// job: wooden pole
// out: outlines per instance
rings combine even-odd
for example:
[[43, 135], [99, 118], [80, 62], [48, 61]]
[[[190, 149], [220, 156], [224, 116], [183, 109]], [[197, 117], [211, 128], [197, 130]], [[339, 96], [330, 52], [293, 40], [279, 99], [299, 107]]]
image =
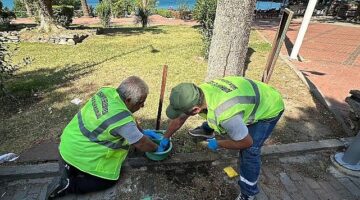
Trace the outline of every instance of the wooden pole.
[[164, 65], [163, 68], [162, 80], [160, 96], [158, 110], [156, 125], [156, 130], [159, 130], [160, 126], [161, 116], [163, 101], [165, 89], [166, 83], [167, 74], [167, 70], [168, 66], [166, 65]]

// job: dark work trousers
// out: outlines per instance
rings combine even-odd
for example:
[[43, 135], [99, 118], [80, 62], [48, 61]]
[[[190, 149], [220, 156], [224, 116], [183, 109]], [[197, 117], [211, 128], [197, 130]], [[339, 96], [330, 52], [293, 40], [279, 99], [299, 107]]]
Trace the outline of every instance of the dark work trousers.
[[79, 170], [73, 166], [72, 166], [61, 159], [59, 163], [60, 166], [61, 176], [69, 178], [69, 186], [67, 190], [66, 188], [66, 193], [72, 193], [81, 194], [103, 190], [104, 190], [111, 187], [115, 185], [117, 181], [100, 178], [86, 173]]
[[[253, 196], [260, 192], [257, 186], [257, 182], [259, 177], [261, 164], [261, 149], [265, 141], [271, 134], [274, 128], [281, 116], [283, 112], [282, 110], [276, 117], [269, 119], [259, 121], [253, 124], [247, 126], [249, 133], [251, 136], [253, 141], [253, 145], [248, 148], [240, 150], [239, 154], [240, 174], [240, 179], [238, 183], [241, 189], [241, 192], [249, 196]], [[205, 121], [202, 126], [204, 130], [212, 130]]]

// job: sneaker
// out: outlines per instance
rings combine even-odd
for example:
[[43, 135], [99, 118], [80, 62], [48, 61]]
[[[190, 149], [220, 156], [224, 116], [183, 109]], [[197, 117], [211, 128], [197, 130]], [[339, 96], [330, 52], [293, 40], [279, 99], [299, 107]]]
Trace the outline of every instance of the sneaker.
[[237, 200], [254, 200], [255, 198], [255, 196], [249, 196], [242, 193], [240, 193], [236, 199]]
[[200, 126], [196, 128], [188, 131], [188, 132], [191, 136], [198, 137], [203, 137], [208, 139], [216, 137], [215, 136], [215, 135], [214, 131], [207, 131], [205, 130]]
[[69, 178], [59, 177], [55, 177], [49, 185], [48, 184], [46, 199], [53, 199], [57, 197], [61, 197], [65, 195], [66, 194], [66, 190], [69, 186]]

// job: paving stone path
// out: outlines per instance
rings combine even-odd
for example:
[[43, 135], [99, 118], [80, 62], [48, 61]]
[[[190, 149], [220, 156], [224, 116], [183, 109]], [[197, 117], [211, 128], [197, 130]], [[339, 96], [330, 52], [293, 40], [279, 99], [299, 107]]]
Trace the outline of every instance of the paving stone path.
[[[117, 199], [143, 199], [150, 196], [153, 199], [171, 199], [175, 200], [186, 199], [235, 199], [239, 190], [236, 179], [230, 179], [223, 173], [222, 169], [226, 166], [232, 166], [236, 168], [236, 159], [229, 162], [215, 162], [211, 164], [196, 167], [192, 166], [189, 167], [177, 166], [171, 169], [157, 170], [144, 167], [139, 169], [130, 170], [122, 172], [122, 178], [116, 186], [105, 191], [101, 192], [84, 195], [68, 195], [59, 199], [66, 200], [102, 199], [106, 200]], [[265, 156], [263, 159], [263, 166], [260, 179], [260, 192], [257, 196], [257, 200], [276, 200], [280, 199], [289, 200], [313, 200], [317, 199], [324, 200], [356, 200], [360, 199], [360, 178], [349, 176], [341, 172], [329, 162], [329, 151], [316, 154], [312, 153], [308, 153], [304, 155], [283, 157]], [[46, 192], [47, 184], [51, 181], [51, 177], [34, 179], [18, 180], [0, 183], [0, 200], [5, 199], [14, 199], [18, 200], [23, 199], [44, 199]]]

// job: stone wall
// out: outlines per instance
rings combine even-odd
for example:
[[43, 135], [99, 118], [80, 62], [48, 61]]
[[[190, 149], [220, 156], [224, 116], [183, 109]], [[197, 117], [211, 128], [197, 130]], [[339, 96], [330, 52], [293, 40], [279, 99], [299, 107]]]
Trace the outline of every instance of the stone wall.
[[38, 33], [32, 29], [26, 28], [20, 31], [12, 31], [0, 32], [0, 39], [9, 43], [16, 43], [20, 41], [35, 42], [46, 43], [50, 43], [62, 45], [75, 45], [82, 42], [84, 39], [91, 35], [94, 35], [98, 32], [95, 30], [85, 30], [87, 31], [81, 30], [73, 30], [65, 31], [64, 33], [54, 34], [49, 35]]
[[0, 40], [5, 42], [6, 43], [16, 43], [20, 41], [19, 32], [15, 31], [9, 31], [7, 32], [0, 32]]

